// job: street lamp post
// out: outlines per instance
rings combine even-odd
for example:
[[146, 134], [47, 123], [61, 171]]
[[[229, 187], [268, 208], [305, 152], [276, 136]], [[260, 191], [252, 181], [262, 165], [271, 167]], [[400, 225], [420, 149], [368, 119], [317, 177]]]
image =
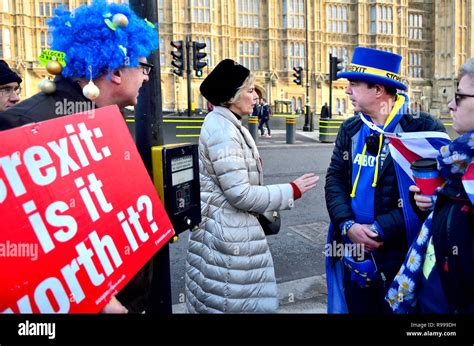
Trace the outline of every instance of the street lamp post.
[[304, 0], [305, 12], [305, 38], [306, 42], [305, 47], [305, 60], [306, 78], [305, 82], [306, 82], [305, 108], [305, 123], [303, 127], [303, 131], [313, 131], [313, 120], [310, 111], [309, 92], [310, 80], [309, 63], [308, 59], [309, 53], [309, 30], [308, 26], [309, 22], [308, 15], [308, 0]]
[[[164, 144], [163, 133], [162, 105], [161, 84], [160, 57], [159, 48], [147, 58], [155, 67], [148, 83], [143, 86], [135, 110], [136, 136], [136, 145], [147, 170], [151, 177], [152, 173], [151, 147]], [[147, 313], [153, 313], [161, 315], [169, 315], [172, 313], [171, 296], [171, 283], [169, 249], [168, 242], [153, 256], [151, 268], [149, 267], [153, 272], [149, 304], [146, 309]], [[152, 0], [129, 0], [130, 6], [141, 18], [147, 18], [153, 23], [158, 22], [157, 13], [157, 2]]]

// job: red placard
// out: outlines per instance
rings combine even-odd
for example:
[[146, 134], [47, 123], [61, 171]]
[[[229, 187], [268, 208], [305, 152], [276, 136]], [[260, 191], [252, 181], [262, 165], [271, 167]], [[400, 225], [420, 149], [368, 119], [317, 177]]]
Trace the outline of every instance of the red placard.
[[117, 107], [111, 106], [84, 113], [63, 117], [6, 131], [0, 133], [0, 213], [1, 217], [0, 248], [0, 312], [32, 313], [94, 313], [99, 311], [175, 233], [141, 159], [127, 127]]

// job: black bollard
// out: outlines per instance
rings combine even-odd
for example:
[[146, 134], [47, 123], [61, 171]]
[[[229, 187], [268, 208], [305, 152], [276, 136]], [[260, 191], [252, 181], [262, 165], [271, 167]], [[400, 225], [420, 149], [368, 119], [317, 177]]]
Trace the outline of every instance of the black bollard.
[[256, 144], [258, 141], [258, 121], [259, 121], [258, 117], [254, 116], [249, 116], [248, 119], [248, 129]]
[[286, 143], [289, 144], [294, 144], [295, 140], [297, 117], [292, 115], [286, 117]]
[[334, 143], [336, 139], [339, 129], [344, 120], [339, 120], [324, 118], [326, 119], [320, 119], [319, 122], [319, 138], [320, 142], [330, 143]]

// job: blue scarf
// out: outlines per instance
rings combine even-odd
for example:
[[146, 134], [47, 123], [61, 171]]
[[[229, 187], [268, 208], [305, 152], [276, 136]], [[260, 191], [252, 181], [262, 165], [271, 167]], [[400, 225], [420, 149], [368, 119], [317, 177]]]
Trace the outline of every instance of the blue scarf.
[[[413, 243], [410, 248], [404, 262], [389, 289], [385, 298], [394, 312], [395, 313], [414, 313], [417, 301], [416, 294], [422, 279], [424, 259], [432, 233], [431, 224], [432, 226], [433, 213], [432, 211], [423, 224], [417, 238]], [[469, 169], [473, 167], [474, 153], [474, 130], [458, 138], [450, 144], [442, 147], [440, 150], [440, 155], [437, 157], [440, 174], [446, 179], [446, 183], [443, 188], [453, 184], [459, 185], [464, 176]], [[471, 203], [474, 204], [474, 200], [471, 199]]]
[[[388, 151], [386, 142], [383, 135], [371, 129], [364, 123], [361, 127], [357, 144], [354, 151], [352, 176], [352, 180], [351, 207], [354, 213], [356, 222], [363, 224], [370, 224], [374, 222], [374, 200], [375, 190], [379, 173]], [[407, 110], [409, 100], [407, 94], [399, 93], [391, 113], [387, 119], [382, 129], [386, 132], [394, 132], [395, 128]], [[371, 155], [367, 152], [366, 139], [372, 132], [379, 137], [379, 148], [376, 156]], [[371, 118], [362, 113], [362, 116], [371, 123]]]

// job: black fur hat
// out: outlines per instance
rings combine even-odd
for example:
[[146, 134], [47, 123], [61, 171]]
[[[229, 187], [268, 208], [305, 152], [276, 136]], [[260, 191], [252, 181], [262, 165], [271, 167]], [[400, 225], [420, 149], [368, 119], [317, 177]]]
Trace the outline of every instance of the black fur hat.
[[244, 83], [245, 79], [249, 76], [250, 72], [247, 68], [230, 59], [225, 59], [220, 62], [209, 74], [203, 82], [200, 87], [201, 94], [212, 104], [218, 106], [225, 102], [230, 100], [234, 96], [238, 89]]
[[8, 84], [13, 82], [17, 82], [19, 85], [22, 81], [22, 80], [18, 74], [11, 70], [8, 65], [4, 60], [0, 60], [0, 85], [3, 85]]

